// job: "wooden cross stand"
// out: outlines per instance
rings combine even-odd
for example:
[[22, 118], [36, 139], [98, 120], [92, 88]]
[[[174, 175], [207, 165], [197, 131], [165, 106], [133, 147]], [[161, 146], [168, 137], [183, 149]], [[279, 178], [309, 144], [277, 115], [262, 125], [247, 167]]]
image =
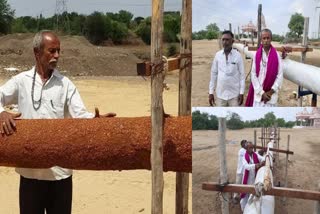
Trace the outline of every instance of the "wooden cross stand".
[[[264, 191], [264, 195], [268, 195], [279, 196], [283, 197], [296, 198], [308, 200], [314, 200], [319, 201], [320, 199], [320, 192], [318, 191], [304, 190], [289, 188], [276, 187], [272, 187], [271, 189], [265, 192]], [[256, 193], [255, 189], [253, 185], [242, 185], [234, 184], [222, 185], [218, 183], [208, 182], [202, 184], [202, 189], [204, 190], [213, 191], [226, 192], [230, 192], [247, 193], [254, 194]]]
[[[269, 148], [270, 151], [281, 153], [284, 153], [293, 155], [295, 153], [293, 151], [285, 150], [278, 149], [274, 148]], [[262, 149], [266, 151], [268, 148], [267, 147], [257, 146], [253, 146], [257, 149]]]

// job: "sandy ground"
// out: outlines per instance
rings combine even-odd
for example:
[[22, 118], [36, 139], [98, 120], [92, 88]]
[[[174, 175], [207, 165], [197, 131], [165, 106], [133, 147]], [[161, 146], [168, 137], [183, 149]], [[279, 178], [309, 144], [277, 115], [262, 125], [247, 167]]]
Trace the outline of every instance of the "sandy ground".
[[[151, 213], [151, 172], [144, 170], [136, 170], [134, 171], [75, 171], [73, 181], [73, 213], [76, 214], [129, 213]], [[150, 115], [150, 79], [145, 80], [140, 77], [133, 76], [131, 77], [108, 77], [72, 79], [79, 91], [89, 111], [94, 111], [94, 107], [99, 107], [100, 113], [113, 112], [117, 113], [117, 117], [127, 117], [146, 116]], [[0, 198], [1, 204], [0, 209], [0, 213], [15, 214], [19, 213], [18, 196], [19, 176], [15, 173], [13, 168], [0, 167]], [[166, 77], [171, 90], [164, 92], [164, 106], [166, 112], [173, 115], [177, 115], [178, 103], [178, 73], [176, 72]], [[164, 174], [164, 213], [175, 213], [175, 173], [170, 172]], [[190, 176], [189, 209], [191, 214], [191, 174]], [[0, 78], [0, 86], [5, 81]]]
[[[210, 79], [210, 71], [212, 62], [215, 54], [219, 49], [218, 40], [212, 40], [211, 41], [205, 40], [195, 40], [192, 42], [193, 48], [193, 75], [192, 98], [192, 106], [209, 106], [208, 99], [208, 91]], [[284, 80], [280, 93], [280, 97], [278, 102], [278, 106], [298, 106], [298, 102], [294, 99], [290, 99], [292, 92], [298, 90], [298, 86], [292, 82], [285, 79]], [[306, 63], [314, 65], [320, 67], [320, 50], [314, 50], [315, 51], [307, 53], [307, 58]], [[243, 57], [245, 63], [245, 67], [246, 77], [249, 72], [251, 68], [251, 59], [246, 59]], [[304, 100], [303, 106], [311, 106], [311, 96], [306, 96]], [[292, 53], [288, 55], [291, 59], [299, 61], [300, 53]], [[246, 97], [250, 82], [250, 76], [246, 80], [246, 86], [245, 95]], [[318, 107], [320, 103], [318, 99]]]
[[[219, 182], [219, 168], [218, 131], [193, 131], [193, 213], [199, 214], [216, 213], [221, 213], [220, 202], [217, 192], [205, 191], [201, 189], [202, 182]], [[286, 149], [287, 143], [287, 136], [291, 135], [290, 145], [290, 149], [295, 154], [289, 158], [288, 177], [288, 187], [300, 189], [315, 190], [318, 184], [320, 176], [320, 158], [319, 154], [320, 150], [320, 134], [319, 130], [313, 129], [281, 129], [280, 134], [280, 148]], [[228, 173], [229, 182], [234, 184], [235, 180], [237, 163], [237, 153], [240, 148], [240, 140], [245, 139], [253, 141], [254, 129], [244, 129], [239, 131], [235, 131], [227, 130], [226, 135], [227, 144], [226, 149]], [[286, 203], [282, 202], [282, 198], [276, 197], [276, 214], [292, 214], [313, 213], [314, 201], [298, 199], [287, 199]], [[280, 154], [280, 162], [275, 164], [276, 170], [274, 183], [283, 185], [285, 180], [285, 154]], [[241, 213], [240, 209], [240, 205], [236, 205], [230, 204], [230, 213], [235, 214]], [[257, 137], [261, 135], [261, 129], [257, 129]]]

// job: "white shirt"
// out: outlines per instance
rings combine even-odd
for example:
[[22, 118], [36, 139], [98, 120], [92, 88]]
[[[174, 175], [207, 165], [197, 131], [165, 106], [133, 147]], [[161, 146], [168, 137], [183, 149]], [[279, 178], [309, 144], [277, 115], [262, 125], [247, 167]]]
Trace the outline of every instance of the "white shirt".
[[[260, 64], [260, 68], [259, 77], [257, 77], [256, 72], [255, 56], [254, 55], [253, 60], [251, 72], [251, 81], [253, 85], [254, 91], [254, 103], [261, 103], [262, 94], [266, 91], [263, 90], [263, 83], [265, 79], [267, 70], [268, 58], [268, 57], [264, 49], [262, 49], [262, 58]], [[275, 92], [271, 97], [271, 99], [265, 104], [270, 104], [274, 105], [277, 104], [278, 98], [278, 93], [281, 87], [283, 79], [283, 67], [281, 57], [277, 53], [278, 59], [278, 74], [272, 88]], [[262, 105], [257, 105], [260, 106]]]
[[[252, 157], [249, 154], [249, 160], [250, 158], [249, 164], [246, 160], [244, 155], [242, 161], [243, 166], [243, 170], [248, 170], [249, 172], [247, 185], [254, 184], [255, 180], [255, 164]], [[259, 161], [259, 163], [263, 161], [265, 158], [256, 153]], [[243, 179], [245, 173], [243, 171]]]
[[246, 149], [242, 148], [241, 148], [238, 153], [238, 163], [237, 170], [237, 174], [243, 174], [243, 163], [242, 161], [244, 156], [246, 152]]
[[209, 94], [213, 94], [215, 88], [216, 90], [216, 96], [223, 100], [229, 100], [236, 97], [240, 94], [244, 94], [245, 86], [245, 76], [243, 60], [241, 55], [236, 49], [232, 49], [228, 56], [228, 61], [225, 54], [223, 49], [217, 52], [213, 61], [211, 69], [211, 78], [209, 86]]
[[[36, 73], [34, 92], [34, 100], [38, 102], [42, 89], [41, 105], [38, 111], [34, 109], [31, 96], [33, 80], [35, 70], [33, 68], [30, 70], [19, 74], [13, 77], [0, 88], [0, 112], [4, 111], [3, 106], [11, 104], [18, 104], [18, 110], [23, 115], [20, 117], [27, 119], [55, 119], [68, 117], [77, 118], [92, 118], [95, 116], [91, 113], [87, 112], [79, 93], [75, 86], [68, 78], [63, 76], [55, 69], [49, 80], [43, 85], [42, 81], [39, 75]], [[16, 168], [16, 172], [27, 178], [43, 180], [59, 180], [64, 179], [72, 175], [72, 170], [54, 166], [54, 167], [47, 169]], [[37, 102], [34, 107], [38, 107]]]

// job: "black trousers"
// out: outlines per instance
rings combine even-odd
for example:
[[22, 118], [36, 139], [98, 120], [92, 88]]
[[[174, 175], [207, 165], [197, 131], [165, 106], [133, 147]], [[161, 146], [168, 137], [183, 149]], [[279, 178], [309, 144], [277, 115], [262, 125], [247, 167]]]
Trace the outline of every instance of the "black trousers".
[[44, 214], [46, 210], [46, 214], [71, 214], [72, 200], [72, 176], [65, 179], [54, 181], [50, 181], [31, 179], [25, 178], [21, 176], [20, 178], [19, 199], [20, 210], [20, 214]]

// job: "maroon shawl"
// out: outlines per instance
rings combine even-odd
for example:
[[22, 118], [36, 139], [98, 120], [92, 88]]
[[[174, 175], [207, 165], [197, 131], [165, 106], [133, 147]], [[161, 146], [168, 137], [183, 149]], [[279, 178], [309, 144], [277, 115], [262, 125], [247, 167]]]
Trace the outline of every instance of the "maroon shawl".
[[[242, 184], [246, 185], [248, 183], [249, 171], [250, 170], [245, 170], [243, 179]], [[254, 151], [252, 154], [253, 154], [253, 160], [254, 164], [260, 163], [259, 162], [259, 160], [257, 155]], [[250, 153], [246, 152], [244, 157], [248, 164], [250, 163], [250, 159], [249, 154]], [[241, 193], [240, 197], [243, 198], [244, 198], [246, 194], [245, 193]], [[255, 171], [255, 175], [257, 172], [257, 168]]]
[[[267, 70], [265, 79], [263, 83], [263, 89], [265, 92], [270, 91], [278, 74], [278, 64], [279, 66], [278, 56], [275, 48], [271, 45], [270, 52], [268, 58]], [[262, 58], [262, 46], [261, 44], [258, 50], [257, 50], [255, 58], [256, 75], [258, 78], [260, 71], [260, 65]], [[254, 90], [253, 86], [251, 82], [245, 106], [253, 106], [254, 96]]]

